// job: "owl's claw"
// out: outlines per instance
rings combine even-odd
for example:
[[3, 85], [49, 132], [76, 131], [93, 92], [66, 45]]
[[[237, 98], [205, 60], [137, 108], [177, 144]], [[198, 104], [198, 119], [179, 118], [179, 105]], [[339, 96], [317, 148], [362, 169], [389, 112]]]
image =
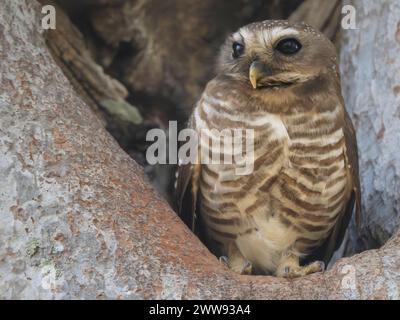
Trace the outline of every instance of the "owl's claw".
[[323, 261], [315, 261], [309, 264], [304, 266], [300, 266], [299, 261], [299, 257], [291, 252], [287, 251], [282, 254], [281, 260], [275, 274], [279, 277], [290, 278], [295, 278], [305, 276], [313, 273], [322, 272], [325, 270], [325, 265]]
[[286, 266], [284, 269], [284, 273], [285, 275], [289, 275], [290, 271], [290, 267]]
[[283, 269], [283, 273], [277, 275], [287, 278], [295, 278], [305, 276], [313, 273], [322, 272], [325, 270], [325, 263], [322, 261], [317, 261], [305, 266], [285, 266]]
[[245, 275], [251, 275], [252, 273], [252, 265], [250, 261], [246, 260], [242, 270], [241, 270], [240, 274]]
[[241, 275], [251, 275], [252, 273], [252, 265], [250, 261], [246, 260], [242, 260], [241, 262], [237, 261], [228, 263], [229, 268], [235, 272]]
[[230, 259], [226, 256], [220, 256], [219, 259], [219, 261], [235, 272], [240, 274], [243, 275], [250, 275], [252, 272], [252, 265], [250, 261], [246, 260], [244, 260], [244, 263], [240, 267], [236, 264], [231, 261], [228, 260]]
[[319, 263], [320, 267], [320, 270], [316, 272], [324, 272], [325, 270], [325, 263], [322, 261], [317, 261], [315, 262]]
[[226, 256], [220, 256], [219, 259], [219, 261], [227, 266], [228, 266], [228, 257]]

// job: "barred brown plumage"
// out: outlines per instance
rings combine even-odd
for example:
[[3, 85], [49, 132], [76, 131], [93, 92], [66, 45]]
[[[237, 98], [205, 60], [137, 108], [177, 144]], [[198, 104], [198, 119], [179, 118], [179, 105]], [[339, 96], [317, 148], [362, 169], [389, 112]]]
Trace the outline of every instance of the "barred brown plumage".
[[[238, 163], [186, 165], [179, 167], [177, 190], [179, 212], [188, 223], [196, 228], [213, 250], [228, 257], [228, 266], [238, 273], [262, 273], [288, 277], [302, 276], [323, 269], [319, 259], [327, 263], [341, 242], [355, 203], [358, 217], [360, 208], [360, 195], [356, 137], [342, 99], [335, 49], [328, 39], [305, 24], [291, 24], [286, 21], [266, 21], [245, 26], [228, 38], [222, 48], [218, 66], [218, 75], [208, 83], [192, 115], [189, 127], [199, 131], [203, 129], [250, 128], [254, 130], [254, 171], [249, 175], [238, 176], [235, 172]], [[277, 42], [294, 39], [301, 45], [297, 52], [286, 53]], [[243, 55], [232, 55], [232, 42], [240, 42], [244, 47]], [[312, 260], [310, 264], [302, 266], [301, 259]], [[208, 153], [214, 151], [213, 146], [207, 146]], [[185, 207], [185, 199], [189, 199], [189, 208]]]

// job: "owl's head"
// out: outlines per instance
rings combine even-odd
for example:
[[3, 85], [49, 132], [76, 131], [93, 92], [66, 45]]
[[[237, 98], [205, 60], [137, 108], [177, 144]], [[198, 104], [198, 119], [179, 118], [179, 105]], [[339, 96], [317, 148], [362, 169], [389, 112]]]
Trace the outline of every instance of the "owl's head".
[[281, 20], [270, 21], [253, 23], [243, 27], [236, 32], [230, 35], [222, 47], [220, 57], [218, 61], [218, 72], [245, 82], [254, 88], [277, 87], [284, 87], [308, 81], [328, 72], [337, 75], [336, 51], [331, 41], [322, 34], [304, 23], [292, 24], [287, 21]]

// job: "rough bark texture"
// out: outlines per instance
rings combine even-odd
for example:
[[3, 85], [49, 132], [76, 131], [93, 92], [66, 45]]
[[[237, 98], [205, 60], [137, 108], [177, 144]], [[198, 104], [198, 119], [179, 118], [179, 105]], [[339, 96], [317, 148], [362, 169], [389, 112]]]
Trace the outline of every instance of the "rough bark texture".
[[[341, 56], [341, 69], [344, 70], [343, 89], [347, 107], [354, 121], [358, 136], [363, 202], [363, 213], [360, 234], [360, 241], [354, 249], [359, 250], [378, 247], [387, 241], [398, 228], [400, 221], [400, 110], [400, 1], [379, 2], [370, 0], [355, 0], [349, 3], [354, 5], [357, 11], [357, 29], [343, 31], [343, 46]], [[358, 237], [354, 226], [350, 236], [350, 243], [354, 244], [354, 240]]]
[[[182, 223], [164, 201], [149, 187], [141, 168], [120, 148], [88, 106], [80, 99], [49, 53], [40, 29], [40, 6], [33, 0], [1, 0], [0, 18], [0, 180], [0, 298], [67, 298], [98, 298], [209, 298], [278, 299], [399, 298], [398, 286], [400, 282], [400, 234], [396, 235], [381, 248], [340, 260], [330, 271], [294, 280], [265, 277], [237, 276], [221, 265]], [[387, 125], [386, 132], [392, 132], [397, 128]], [[387, 49], [394, 50], [388, 43], [382, 43]], [[369, 140], [369, 134], [360, 137]], [[376, 57], [383, 57], [376, 51]]]

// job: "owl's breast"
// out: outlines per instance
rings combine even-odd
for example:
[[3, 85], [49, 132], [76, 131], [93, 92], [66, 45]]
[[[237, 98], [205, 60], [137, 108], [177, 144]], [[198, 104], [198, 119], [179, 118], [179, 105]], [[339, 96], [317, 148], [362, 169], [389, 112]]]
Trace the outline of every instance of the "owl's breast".
[[[282, 115], [270, 113], [264, 111], [240, 113], [221, 97], [211, 97], [204, 94], [194, 113], [195, 126], [198, 130], [203, 129], [240, 128], [253, 130], [253, 142], [254, 160], [251, 172], [246, 175], [237, 175], [237, 163], [203, 164], [200, 177], [200, 196], [201, 214], [207, 227], [207, 232], [212, 239], [224, 245], [234, 240], [244, 255], [258, 265], [275, 264], [279, 259], [281, 253], [291, 248], [300, 255], [305, 255], [326, 239], [345, 203], [348, 192], [347, 182], [348, 178], [345, 166], [345, 140], [342, 128], [337, 120], [340, 111], [339, 107], [323, 113], [297, 113]], [[213, 146], [208, 146], [208, 152], [213, 153]], [[254, 248], [254, 242], [259, 244]]]
[[[246, 174], [241, 174], [236, 170], [241, 166], [235, 160], [231, 163], [214, 164], [210, 163], [202, 163], [199, 187], [200, 191], [201, 214], [207, 226], [207, 231], [211, 238], [223, 244], [240, 238], [257, 230], [257, 224], [255, 216], [262, 212], [264, 219], [272, 210], [269, 196], [265, 196], [278, 177], [279, 173], [289, 160], [289, 136], [281, 116], [264, 112], [238, 114], [232, 111], [227, 111], [228, 105], [222, 98], [210, 97], [204, 94], [194, 113], [194, 119], [197, 130], [226, 129], [239, 129], [252, 130], [252, 137], [249, 142], [252, 150], [252, 159], [250, 169]], [[213, 145], [209, 145], [209, 139], [200, 139], [200, 145], [205, 144], [201, 151], [206, 150], [211, 154], [214, 150]], [[231, 156], [234, 151], [223, 148], [217, 151], [221, 153], [221, 160], [226, 155]], [[244, 141], [242, 151], [244, 157], [250, 156]], [[201, 134], [209, 135], [218, 138], [211, 132], [205, 132]], [[224, 145], [224, 141], [220, 141], [216, 144]]]
[[344, 132], [338, 117], [340, 111], [339, 106], [331, 111], [318, 114], [298, 114], [290, 116], [285, 119], [290, 139], [289, 148], [289, 164], [283, 168], [279, 176], [279, 182], [272, 192], [274, 197], [280, 199], [281, 213], [283, 218], [298, 231], [299, 237], [296, 242], [296, 247], [301, 253], [306, 253], [319, 245], [328, 236], [344, 207], [349, 195], [350, 187], [348, 171], [346, 167], [346, 149]]

